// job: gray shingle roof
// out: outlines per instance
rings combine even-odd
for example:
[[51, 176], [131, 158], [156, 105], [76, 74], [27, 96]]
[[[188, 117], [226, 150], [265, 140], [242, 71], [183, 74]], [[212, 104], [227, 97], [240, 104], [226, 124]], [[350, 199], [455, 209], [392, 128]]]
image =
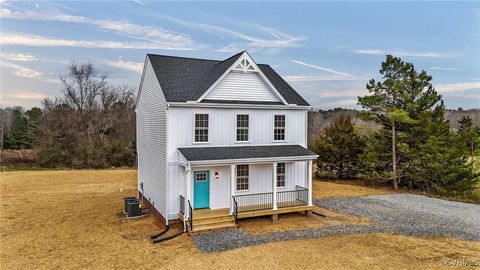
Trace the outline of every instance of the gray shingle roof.
[[270, 145], [266, 146], [238, 146], [216, 147], [191, 147], [177, 148], [188, 161], [201, 161], [216, 160], [239, 159], [266, 158], [279, 157], [279, 158], [284, 157], [311, 156], [316, 154], [305, 148], [299, 145]]
[[[218, 78], [241, 56], [243, 51], [222, 61], [214, 60], [189, 58], [181, 57], [147, 54], [152, 65], [161, 87], [167, 102], [178, 102], [195, 101], [199, 99]], [[268, 65], [262, 64], [258, 64], [259, 67], [268, 79], [289, 104], [295, 104], [305, 106], [310, 106], [285, 80]]]

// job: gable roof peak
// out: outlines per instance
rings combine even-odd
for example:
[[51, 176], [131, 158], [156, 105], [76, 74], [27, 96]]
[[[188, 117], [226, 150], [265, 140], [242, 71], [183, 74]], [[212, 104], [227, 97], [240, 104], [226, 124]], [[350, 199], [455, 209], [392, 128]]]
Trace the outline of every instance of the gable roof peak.
[[[167, 102], [179, 102], [196, 101], [240, 58], [245, 54], [248, 57], [253, 60], [246, 50], [244, 50], [223, 60], [217, 60], [187, 57], [152, 54], [147, 54], [147, 58], [151, 64], [155, 73]], [[309, 104], [278, 74], [268, 65], [264, 64], [256, 64], [261, 71], [271, 83], [278, 91], [281, 96], [290, 104], [309, 106]]]

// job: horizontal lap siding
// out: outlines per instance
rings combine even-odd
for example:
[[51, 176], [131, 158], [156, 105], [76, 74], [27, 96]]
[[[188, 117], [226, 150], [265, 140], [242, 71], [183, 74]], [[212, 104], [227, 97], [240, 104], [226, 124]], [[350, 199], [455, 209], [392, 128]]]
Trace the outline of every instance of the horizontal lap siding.
[[256, 101], [266, 101], [277, 102], [281, 101], [277, 96], [256, 72], [239, 72], [231, 71], [220, 81], [204, 99], [211, 100], [233, 100]]
[[143, 195], [167, 220], [167, 175], [166, 152], [166, 102], [155, 74], [151, 65], [147, 57], [143, 80], [140, 91], [139, 100], [137, 106], [137, 139], [138, 161], [138, 189], [141, 191], [140, 183], [143, 183]]

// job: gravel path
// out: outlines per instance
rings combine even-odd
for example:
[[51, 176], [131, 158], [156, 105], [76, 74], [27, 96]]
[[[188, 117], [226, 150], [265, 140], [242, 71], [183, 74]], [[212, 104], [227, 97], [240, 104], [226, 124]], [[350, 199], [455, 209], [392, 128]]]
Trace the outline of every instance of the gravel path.
[[382, 195], [361, 197], [331, 198], [316, 200], [315, 205], [328, 208], [334, 211], [365, 217], [371, 221], [371, 225], [351, 225], [333, 226], [316, 229], [280, 232], [261, 234], [248, 234], [238, 230], [230, 230], [193, 236], [194, 244], [203, 252], [214, 252], [271, 242], [275, 242], [296, 239], [314, 238], [363, 233], [390, 232], [414, 236], [451, 236], [467, 240], [480, 241], [480, 205], [446, 201], [413, 194], [397, 194], [393, 195]]

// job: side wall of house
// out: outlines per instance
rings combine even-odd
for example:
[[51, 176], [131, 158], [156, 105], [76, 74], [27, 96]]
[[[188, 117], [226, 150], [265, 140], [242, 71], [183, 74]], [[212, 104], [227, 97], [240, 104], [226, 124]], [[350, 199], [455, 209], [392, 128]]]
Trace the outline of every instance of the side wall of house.
[[166, 145], [167, 139], [166, 131], [167, 121], [166, 112], [167, 108], [166, 101], [164, 97], [150, 61], [147, 58], [145, 64], [144, 71], [139, 93], [139, 98], [136, 109], [137, 131], [138, 171], [138, 189], [154, 208], [161, 214], [164, 219], [167, 219], [167, 178]]

